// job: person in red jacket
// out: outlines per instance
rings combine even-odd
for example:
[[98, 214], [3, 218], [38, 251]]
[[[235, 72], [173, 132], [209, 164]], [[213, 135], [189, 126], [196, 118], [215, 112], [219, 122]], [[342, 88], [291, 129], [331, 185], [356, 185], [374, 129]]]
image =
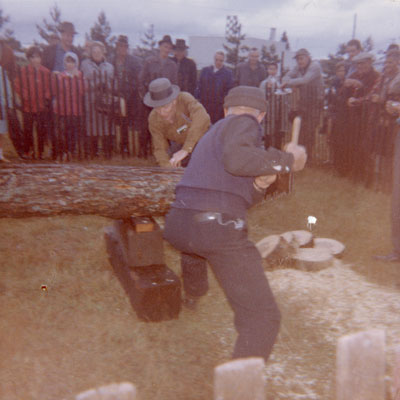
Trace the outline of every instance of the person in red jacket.
[[21, 100], [21, 104], [23, 116], [23, 153], [22, 158], [28, 158], [32, 155], [35, 159], [33, 132], [34, 125], [36, 125], [38, 144], [38, 158], [42, 159], [45, 141], [48, 133], [48, 127], [47, 123], [48, 117], [48, 102], [50, 99], [50, 71], [41, 64], [42, 56], [41, 50], [37, 46], [32, 46], [27, 51], [26, 56], [30, 64], [22, 68], [15, 78], [15, 89]]
[[83, 139], [83, 122], [84, 108], [83, 104], [84, 92], [84, 84], [82, 72], [78, 70], [79, 64], [79, 60], [76, 54], [72, 52], [67, 52], [64, 57], [65, 72], [53, 75], [52, 88], [55, 95], [53, 102], [53, 110], [56, 116], [56, 128], [58, 129], [57, 154], [69, 160], [76, 155], [77, 145], [80, 151]]

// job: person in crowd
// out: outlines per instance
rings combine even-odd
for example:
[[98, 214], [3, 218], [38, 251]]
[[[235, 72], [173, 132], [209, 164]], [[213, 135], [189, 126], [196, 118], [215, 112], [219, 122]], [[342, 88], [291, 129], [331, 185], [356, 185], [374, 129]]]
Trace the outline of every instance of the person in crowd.
[[170, 81], [166, 78], [157, 78], [149, 84], [149, 91], [144, 98], [144, 103], [153, 109], [149, 116], [149, 127], [152, 137], [154, 151], [154, 155], [159, 165], [163, 167], [173, 167], [186, 166], [198, 140], [203, 136], [210, 126], [210, 118], [205, 109], [189, 92], [181, 92], [177, 85], [172, 85]]
[[393, 167], [392, 189], [391, 220], [391, 228], [392, 250], [390, 253], [382, 255], [375, 255], [373, 259], [380, 261], [392, 263], [400, 263], [400, 133], [399, 129], [400, 119], [400, 101], [395, 102], [390, 100], [385, 103], [386, 111], [391, 115], [397, 119], [397, 127], [395, 135], [394, 144]]
[[48, 135], [49, 105], [51, 97], [50, 84], [50, 71], [42, 65], [42, 53], [39, 47], [35, 46], [31, 46], [26, 52], [26, 56], [29, 64], [21, 68], [14, 80], [14, 88], [21, 101], [23, 120], [23, 150], [22, 159], [28, 159], [31, 157], [36, 158], [34, 146], [33, 129], [35, 124], [36, 126], [38, 149], [37, 159], [43, 159], [44, 146]]
[[368, 175], [367, 166], [369, 165], [368, 160], [369, 157], [368, 152], [369, 143], [365, 134], [368, 124], [368, 117], [371, 111], [371, 107], [370, 96], [379, 79], [380, 74], [373, 67], [374, 56], [370, 53], [366, 52], [362, 52], [353, 58], [356, 69], [356, 71], [346, 78], [344, 84], [344, 97], [348, 107], [346, 135], [348, 142], [348, 151], [350, 161], [348, 167], [349, 169], [348, 174], [356, 181], [365, 181]]
[[53, 86], [53, 92], [55, 95], [53, 103], [53, 111], [57, 118], [56, 126], [59, 132], [56, 147], [58, 156], [69, 161], [77, 155], [81, 156], [82, 152], [82, 147], [88, 146], [85, 142], [83, 124], [84, 126], [84, 95], [85, 89], [82, 72], [79, 69], [79, 60], [77, 55], [73, 52], [67, 52], [64, 57], [64, 71], [58, 74], [54, 74], [52, 82]]
[[209, 66], [202, 69], [200, 75], [196, 92], [196, 96], [205, 108], [211, 119], [212, 124], [216, 122], [224, 117], [223, 104], [224, 98], [233, 86], [233, 75], [231, 71], [224, 66], [225, 54], [223, 51], [217, 51], [214, 56], [214, 65]]
[[88, 89], [86, 97], [86, 133], [90, 138], [90, 153], [92, 157], [98, 155], [99, 145], [99, 136], [102, 140], [102, 148], [106, 158], [110, 158], [112, 151], [112, 123], [111, 114], [114, 109], [119, 106], [119, 101], [117, 105], [113, 103], [114, 97], [112, 93], [112, 82], [114, 75], [114, 69], [113, 65], [106, 61], [106, 50], [104, 44], [98, 41], [92, 41], [90, 45], [90, 57], [82, 61], [81, 68], [84, 77], [87, 81]]
[[8, 76], [8, 79], [13, 80], [16, 72], [16, 62], [14, 53], [12, 48], [7, 44], [5, 39], [4, 37], [0, 37], [0, 64]]
[[347, 148], [347, 139], [345, 134], [346, 130], [346, 102], [344, 96], [344, 83], [346, 75], [346, 63], [343, 61], [339, 61], [335, 66], [335, 75], [330, 83], [330, 86], [327, 94], [328, 116], [328, 125], [330, 125], [330, 134], [329, 139], [331, 150], [333, 166], [340, 175], [345, 175], [344, 167], [348, 161], [345, 157], [350, 157], [346, 150]]
[[353, 61], [354, 57], [361, 53], [363, 50], [360, 41], [356, 39], [351, 39], [346, 45], [346, 52], [348, 56], [348, 58], [346, 62], [346, 66], [347, 70], [346, 77], [348, 77], [356, 71], [356, 66], [354, 62]]
[[8, 118], [9, 112], [8, 108], [12, 107], [11, 87], [5, 67], [0, 64], [0, 123], [0, 164], [9, 162], [9, 160], [5, 157], [3, 148], [6, 135], [8, 131]]
[[270, 62], [267, 67], [267, 77], [260, 83], [259, 87], [265, 94], [267, 99], [268, 95], [268, 91], [275, 91], [279, 86], [280, 85], [278, 73], [278, 63], [276, 62]]
[[321, 120], [324, 94], [322, 71], [320, 64], [317, 60], [312, 60], [310, 53], [306, 49], [302, 48], [295, 53], [296, 65], [282, 78], [282, 87], [286, 87], [293, 88], [298, 96], [298, 101], [293, 110], [293, 114], [299, 114], [302, 120], [299, 143], [305, 145], [309, 159], [311, 162], [313, 149], [315, 142], [316, 132]]
[[59, 27], [60, 37], [60, 41], [47, 47], [44, 51], [42, 61], [43, 66], [51, 71], [56, 72], [60, 72], [64, 71], [64, 57], [66, 52], [70, 51], [75, 53], [79, 56], [79, 52], [77, 48], [73, 46], [74, 35], [77, 33], [74, 26], [71, 22], [62, 22]]
[[282, 128], [284, 116], [283, 113], [283, 109], [284, 105], [281, 97], [276, 95], [276, 91], [280, 88], [280, 84], [278, 74], [278, 64], [275, 62], [270, 62], [267, 67], [267, 78], [262, 81], [259, 86], [265, 95], [268, 106], [268, 110], [267, 112], [268, 118], [265, 118], [264, 125], [264, 144], [267, 149], [271, 145], [276, 148], [281, 149], [282, 144], [285, 132]]
[[386, 111], [385, 104], [389, 101], [400, 101], [400, 50], [390, 50], [386, 54], [383, 70], [377, 83], [372, 90], [370, 95], [371, 111], [368, 116], [369, 121], [367, 127], [366, 135], [369, 145], [367, 149], [370, 163], [368, 170], [367, 183], [370, 185], [374, 183], [376, 188], [385, 190], [390, 188], [392, 180], [392, 160], [395, 134], [393, 133], [397, 131], [396, 117]]
[[224, 101], [225, 118], [215, 123], [200, 140], [184, 173], [183, 177], [176, 187], [176, 198], [165, 220], [164, 238], [182, 253], [182, 273], [185, 296], [184, 304], [193, 310], [200, 306], [199, 299], [206, 294], [208, 288], [206, 260], [210, 264], [221, 286], [234, 313], [235, 327], [238, 333], [232, 358], [262, 357], [267, 361], [279, 330], [280, 314], [263, 268], [261, 256], [255, 246], [247, 237], [246, 210], [264, 198], [266, 188], [273, 182], [279, 173], [302, 170], [307, 160], [304, 148], [293, 143], [289, 144], [284, 152], [272, 148], [263, 150], [260, 124], [265, 114], [267, 104], [260, 88], [239, 86], [230, 90]]
[[[142, 99], [148, 91], [150, 82], [155, 79], [163, 77], [168, 79], [173, 84], [178, 84], [178, 66], [170, 57], [173, 48], [173, 44], [170, 35], [164, 35], [157, 45], [159, 45], [158, 54], [148, 57], [145, 61], [140, 75], [141, 95]], [[143, 117], [142, 122], [143, 126], [139, 142], [140, 142], [139, 157], [143, 157], [146, 158], [151, 152], [151, 136], [148, 127], [148, 118], [151, 111], [151, 108], [144, 106], [143, 111]]]
[[259, 59], [260, 55], [258, 48], [252, 48], [249, 52], [247, 62], [242, 62], [237, 65], [235, 72], [235, 86], [241, 85], [259, 87], [261, 82], [265, 79], [267, 74], [265, 68], [261, 63]]
[[174, 55], [173, 60], [177, 63], [178, 67], [178, 85], [182, 91], [190, 93], [194, 96], [197, 83], [197, 70], [195, 62], [190, 58], [187, 57], [187, 51], [188, 47], [184, 39], [176, 39], [176, 42], [174, 46]]
[[142, 106], [139, 94], [139, 77], [142, 65], [140, 58], [136, 56], [129, 54], [129, 46], [128, 37], [124, 35], [120, 35], [116, 43], [115, 56], [113, 63], [115, 76], [117, 81], [116, 85], [118, 94], [124, 99], [126, 109], [125, 114], [121, 113], [117, 119], [119, 123], [121, 131], [121, 139], [120, 143], [122, 155], [130, 155], [129, 144], [129, 128], [131, 125], [134, 132], [135, 128], [141, 133], [141, 114]]

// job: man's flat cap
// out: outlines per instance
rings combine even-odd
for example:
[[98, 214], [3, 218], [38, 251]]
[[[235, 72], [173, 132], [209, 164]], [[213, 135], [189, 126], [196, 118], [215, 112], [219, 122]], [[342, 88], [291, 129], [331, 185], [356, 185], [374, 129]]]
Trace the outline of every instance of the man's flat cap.
[[235, 107], [240, 106], [253, 108], [265, 112], [267, 109], [267, 103], [265, 99], [264, 94], [262, 90], [256, 87], [246, 86], [238, 86], [231, 89], [228, 93], [224, 100], [224, 108]]

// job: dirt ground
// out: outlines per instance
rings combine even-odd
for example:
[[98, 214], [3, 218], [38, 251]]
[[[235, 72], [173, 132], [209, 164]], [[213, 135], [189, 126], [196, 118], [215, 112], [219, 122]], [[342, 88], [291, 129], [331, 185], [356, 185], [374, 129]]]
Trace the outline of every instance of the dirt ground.
[[[103, 235], [105, 227], [113, 224], [111, 220], [95, 216], [67, 217], [56, 217], [20, 219], [0, 219], [0, 251], [2, 263], [0, 272], [0, 398], [10, 400], [32, 399], [49, 400], [59, 399], [72, 400], [76, 394], [90, 388], [115, 382], [130, 381], [138, 387], [139, 399], [190, 400], [208, 400], [213, 398], [213, 368], [229, 359], [235, 338], [231, 311], [214, 277], [210, 273], [210, 289], [195, 312], [183, 308], [178, 319], [156, 323], [146, 323], [138, 319], [108, 261]], [[330, 237], [341, 241], [347, 246], [343, 257], [330, 268], [317, 272], [305, 272], [283, 266], [273, 269], [265, 263], [267, 274], [283, 315], [281, 331], [265, 371], [267, 399], [334, 399], [335, 353], [337, 340], [343, 335], [373, 328], [385, 330], [386, 336], [388, 375], [388, 400], [394, 347], [400, 343], [400, 264], [387, 265], [373, 261], [371, 255], [390, 251], [389, 196], [359, 187], [327, 170], [309, 169], [296, 176], [294, 193], [288, 196], [266, 201], [253, 208], [249, 215], [250, 236], [255, 242], [270, 234], [282, 233], [289, 230], [307, 229], [307, 217], [313, 214], [318, 220], [312, 231], [315, 237]], [[179, 274], [179, 254], [165, 242], [166, 264]]]

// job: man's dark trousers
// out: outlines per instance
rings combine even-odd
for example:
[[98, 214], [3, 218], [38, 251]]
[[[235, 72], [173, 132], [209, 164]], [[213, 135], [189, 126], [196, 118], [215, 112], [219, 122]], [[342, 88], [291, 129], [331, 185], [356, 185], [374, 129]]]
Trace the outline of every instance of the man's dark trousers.
[[238, 335], [234, 349], [233, 358], [251, 357], [251, 356], [268, 358], [279, 330], [280, 320], [280, 314], [267, 280], [262, 264], [262, 259], [254, 244], [248, 240], [246, 227], [239, 228], [233, 223], [239, 219], [222, 214], [221, 221], [216, 220], [200, 221], [201, 211], [172, 208], [166, 218], [164, 238], [183, 253], [182, 264], [182, 273], [185, 293], [195, 296], [204, 295], [208, 289], [206, 260], [209, 262], [234, 312], [234, 322]]

